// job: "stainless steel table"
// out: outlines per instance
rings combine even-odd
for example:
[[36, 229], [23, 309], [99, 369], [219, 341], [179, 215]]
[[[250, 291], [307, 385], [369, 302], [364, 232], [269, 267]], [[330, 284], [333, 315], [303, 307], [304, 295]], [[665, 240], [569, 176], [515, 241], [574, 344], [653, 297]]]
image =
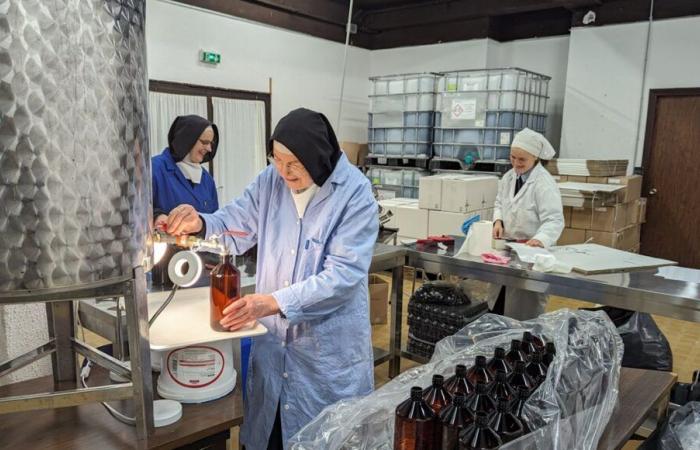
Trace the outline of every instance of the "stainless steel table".
[[409, 247], [407, 253], [407, 265], [423, 269], [432, 273], [446, 273], [480, 280], [531, 291], [577, 299], [695, 322], [700, 322], [700, 284], [678, 280], [667, 279], [659, 275], [658, 269], [597, 275], [583, 275], [573, 272], [569, 274], [542, 273], [531, 270], [529, 264], [522, 263], [515, 257], [507, 267], [485, 263], [478, 257], [472, 257], [468, 259], [456, 258], [452, 255], [460, 248], [462, 239], [458, 239], [454, 247], [443, 250], [433, 248]]
[[[372, 261], [369, 272], [371, 273], [392, 270], [392, 281], [390, 298], [391, 306], [391, 310], [389, 320], [389, 327], [390, 333], [389, 342], [390, 348], [387, 350], [374, 347], [374, 366], [389, 361], [389, 373], [399, 374], [400, 365], [401, 325], [403, 286], [403, 268], [405, 264], [406, 256], [406, 248], [382, 244], [376, 244]], [[399, 351], [395, 351], [398, 347]]]
[[[463, 243], [463, 238], [457, 238], [454, 246], [444, 249], [412, 245], [402, 247], [406, 253], [406, 265], [432, 273], [449, 274], [547, 294], [577, 299], [694, 322], [700, 322], [700, 283], [665, 278], [660, 275], [660, 269], [636, 271], [599, 275], [564, 274], [542, 273], [531, 270], [529, 264], [522, 263], [515, 257], [508, 266], [502, 266], [484, 263], [479, 257], [459, 258], [453, 257]], [[399, 359], [400, 355], [425, 363], [425, 358], [416, 357], [401, 349], [401, 324], [402, 296], [392, 296], [391, 320], [391, 357], [399, 360], [390, 368], [389, 377], [400, 374]], [[700, 273], [687, 268], [689, 272]]]

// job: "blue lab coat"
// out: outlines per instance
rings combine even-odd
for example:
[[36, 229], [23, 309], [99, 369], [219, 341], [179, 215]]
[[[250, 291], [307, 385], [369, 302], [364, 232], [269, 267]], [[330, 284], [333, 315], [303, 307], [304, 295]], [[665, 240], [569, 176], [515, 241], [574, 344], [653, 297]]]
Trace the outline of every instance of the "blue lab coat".
[[162, 153], [152, 158], [152, 174], [153, 210], [167, 214], [179, 204], [188, 204], [194, 207], [199, 213], [212, 213], [218, 209], [218, 196], [213, 178], [207, 171], [203, 170], [201, 182], [193, 185], [183, 174], [172, 157], [170, 150], [166, 148]]
[[282, 313], [259, 320], [268, 330], [267, 334], [253, 339], [248, 375], [244, 422], [241, 433], [242, 441], [248, 450], [265, 450], [275, 420], [276, 410], [279, 402], [284, 443], [326, 407], [341, 399], [369, 394], [373, 389], [373, 360], [367, 278], [378, 231], [378, 209], [367, 178], [342, 155], [333, 172], [310, 202], [301, 220], [298, 215], [289, 189], [271, 164], [247, 188], [242, 196], [211, 215], [203, 214], [207, 236], [227, 230], [243, 230], [250, 234], [244, 238], [228, 238], [227, 244], [233, 253], [240, 254], [258, 243], [257, 292], [274, 295]]

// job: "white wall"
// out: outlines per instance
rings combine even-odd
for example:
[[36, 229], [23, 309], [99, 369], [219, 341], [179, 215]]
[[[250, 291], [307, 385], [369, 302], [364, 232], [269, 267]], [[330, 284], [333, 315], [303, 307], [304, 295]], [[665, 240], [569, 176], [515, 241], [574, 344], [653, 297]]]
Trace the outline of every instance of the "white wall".
[[[12, 359], [35, 348], [48, 342], [48, 332], [46, 320], [46, 308], [44, 303], [33, 303], [31, 304], [9, 305], [0, 305], [0, 362]], [[51, 358], [47, 356], [38, 361], [1, 378], [0, 385], [8, 384], [31, 378], [47, 375], [51, 373]]]
[[640, 24], [627, 24], [617, 26], [582, 28], [573, 29], [571, 35], [563, 120], [561, 151], [562, 157], [584, 158], [611, 158], [632, 159], [634, 154], [634, 138], [636, 133], [641, 90], [641, 68], [643, 63], [646, 28]]
[[567, 74], [567, 66], [569, 46], [569, 36], [564, 36], [522, 40], [501, 43], [489, 40], [488, 60], [487, 65], [492, 68], [507, 67], [517, 67], [550, 76], [547, 111], [548, 116], [545, 134], [555, 148], [559, 148], [560, 144], [564, 98]]
[[488, 40], [484, 39], [476, 39], [467, 41], [380, 50], [371, 51], [369, 57], [369, 75], [374, 76], [420, 72], [435, 72], [455, 70], [484, 68], [487, 62]]
[[[610, 26], [572, 29], [571, 37], [562, 134], [562, 156], [582, 158], [621, 158], [634, 160], [638, 148], [635, 165], [641, 164], [649, 89], [700, 86], [700, 17], [655, 21], [652, 28], [644, 97], [641, 99], [647, 23], [639, 23]], [[634, 143], [640, 125], [639, 141]], [[638, 121], [640, 106], [643, 113]]]
[[[290, 110], [303, 106], [325, 113], [335, 126], [338, 109], [344, 45], [337, 43], [271, 27], [164, 0], [148, 0], [147, 5], [146, 35], [149, 79], [170, 81], [233, 89], [267, 92], [272, 78], [272, 126]], [[366, 141], [367, 102], [367, 71], [369, 50], [349, 48], [343, 111], [344, 120], [338, 133], [341, 140]], [[221, 64], [214, 66], [197, 62], [200, 49], [214, 51], [223, 55]]]

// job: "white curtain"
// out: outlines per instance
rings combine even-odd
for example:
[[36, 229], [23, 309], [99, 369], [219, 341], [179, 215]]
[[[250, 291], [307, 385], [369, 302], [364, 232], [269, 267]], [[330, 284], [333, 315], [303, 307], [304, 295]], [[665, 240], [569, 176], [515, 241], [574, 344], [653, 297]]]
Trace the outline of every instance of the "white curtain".
[[220, 136], [220, 141], [217, 154], [214, 160], [214, 175], [219, 195], [219, 202], [222, 206], [242, 194], [245, 188], [266, 165], [265, 120], [265, 104], [261, 101], [240, 100], [221, 98], [212, 98], [214, 116], [212, 121], [218, 125]]
[[149, 112], [150, 134], [150, 147], [151, 157], [160, 154], [164, 148], [168, 146], [167, 134], [173, 121], [177, 116], [195, 114], [207, 119], [207, 97], [172, 94], [155, 92], [149, 92]]

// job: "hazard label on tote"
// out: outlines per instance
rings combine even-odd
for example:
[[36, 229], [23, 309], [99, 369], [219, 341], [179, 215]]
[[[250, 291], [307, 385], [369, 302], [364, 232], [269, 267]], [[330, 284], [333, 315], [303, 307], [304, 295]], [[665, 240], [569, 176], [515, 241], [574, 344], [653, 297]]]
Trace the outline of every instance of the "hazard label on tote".
[[452, 99], [451, 118], [453, 120], [475, 120], [476, 116], [476, 99]]

